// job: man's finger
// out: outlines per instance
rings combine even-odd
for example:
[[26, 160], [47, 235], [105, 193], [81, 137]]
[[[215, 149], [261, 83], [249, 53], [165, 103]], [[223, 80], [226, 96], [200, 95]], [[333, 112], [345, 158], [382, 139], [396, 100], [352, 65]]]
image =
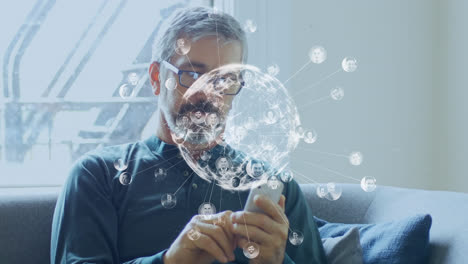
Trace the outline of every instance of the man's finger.
[[211, 224], [202, 222], [198, 222], [197, 226], [200, 231], [200, 233], [207, 235], [215, 241], [223, 251], [225, 255], [228, 259], [232, 259], [234, 258], [233, 249], [233, 240], [231, 235], [231, 238], [227, 235], [221, 226]]
[[252, 225], [238, 224], [234, 224], [233, 227], [233, 231], [235, 235], [246, 237], [250, 240], [258, 243], [261, 244], [269, 243], [271, 240], [272, 236], [271, 236], [267, 233], [261, 229], [257, 227]]
[[200, 238], [196, 240], [193, 241], [196, 247], [197, 247], [205, 251], [219, 261], [225, 263], [228, 261], [228, 257], [225, 255], [223, 251], [219, 246], [211, 237], [204, 234], [200, 234]]
[[280, 224], [273, 220], [271, 217], [264, 214], [248, 212], [244, 211], [238, 211], [240, 212], [233, 213], [231, 217], [233, 224], [241, 224], [252, 225], [257, 227], [263, 230], [267, 233], [272, 234], [276, 232], [279, 227], [280, 229]]

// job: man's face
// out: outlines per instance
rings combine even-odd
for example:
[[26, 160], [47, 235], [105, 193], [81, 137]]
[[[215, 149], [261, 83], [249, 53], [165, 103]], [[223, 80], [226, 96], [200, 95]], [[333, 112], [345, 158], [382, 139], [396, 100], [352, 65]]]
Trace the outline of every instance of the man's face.
[[203, 207], [203, 213], [204, 215], [208, 215], [212, 214], [212, 210], [211, 205], [207, 204], [206, 203]]
[[221, 158], [219, 161], [219, 167], [222, 169], [226, 169], [228, 166], [228, 162], [226, 158]]
[[[223, 65], [232, 64], [237, 64], [242, 63], [242, 47], [239, 41], [223, 41], [222, 39], [218, 42], [216, 36], [205, 36], [191, 43], [191, 48], [187, 55], [180, 55], [175, 53], [169, 62], [181, 70], [194, 71], [201, 73], [206, 73]], [[159, 81], [154, 85], [159, 86], [160, 92], [158, 103], [162, 114], [168, 125], [170, 130], [175, 131], [175, 120], [183, 107], [183, 95], [188, 90], [177, 82], [176, 89], [170, 90], [166, 89], [164, 85], [168, 78], [174, 78], [178, 81], [178, 76], [173, 72], [167, 69], [162, 64], [157, 66], [160, 68]], [[234, 96], [223, 96], [223, 109], [222, 113], [226, 115], [231, 106]], [[200, 95], [198, 98], [196, 95], [190, 103], [195, 105], [206, 103], [207, 98]]]
[[263, 168], [261, 164], [257, 163], [255, 163], [252, 167], [253, 173], [255, 177], [258, 177], [262, 175], [263, 173]]
[[199, 111], [198, 110], [195, 114], [195, 116], [198, 120], [199, 119], [202, 117], [202, 113]]
[[209, 121], [211, 125], [216, 125], [217, 123], [217, 115], [213, 113], [214, 114], [210, 114], [209, 119]]

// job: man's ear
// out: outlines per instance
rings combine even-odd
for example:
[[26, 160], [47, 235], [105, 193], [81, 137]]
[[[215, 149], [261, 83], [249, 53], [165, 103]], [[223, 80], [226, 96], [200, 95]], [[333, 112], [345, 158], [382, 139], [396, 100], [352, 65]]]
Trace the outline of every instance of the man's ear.
[[150, 81], [154, 91], [155, 96], [160, 94], [160, 86], [161, 88], [159, 76], [160, 72], [160, 63], [155, 61], [155, 62], [152, 63], [149, 68]]

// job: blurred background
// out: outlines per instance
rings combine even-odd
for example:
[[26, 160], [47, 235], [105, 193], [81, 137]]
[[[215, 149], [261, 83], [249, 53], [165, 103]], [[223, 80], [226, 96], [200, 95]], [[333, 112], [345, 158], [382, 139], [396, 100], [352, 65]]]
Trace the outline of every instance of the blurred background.
[[[468, 97], [468, 77], [464, 70], [464, 63], [468, 62], [467, 1], [455, 0], [374, 1], [370, 0], [339, 1], [273, 0], [198, 0], [178, 1], [130, 0], [108, 1], [21, 0], [0, 3], [0, 52], [1, 56], [0, 109], [0, 187], [57, 186], [62, 184], [73, 161], [88, 151], [103, 146], [136, 141], [152, 134], [156, 125], [153, 115], [157, 100], [151, 93], [147, 73], [150, 61], [152, 41], [163, 20], [177, 8], [189, 5], [204, 5], [231, 14], [242, 24], [252, 21], [256, 26], [255, 32], [249, 34], [249, 63], [264, 70], [273, 65], [279, 66], [278, 79], [283, 82], [296, 102], [304, 129], [315, 129], [319, 137], [314, 144], [300, 144], [290, 159], [299, 182], [342, 182], [357, 183], [365, 176], [376, 177], [377, 184], [414, 188], [468, 192], [468, 105], [464, 102]], [[309, 50], [317, 44], [327, 49], [327, 60], [321, 64], [310, 63]], [[340, 70], [343, 57], [356, 57], [358, 69], [351, 73]], [[350, 164], [349, 154], [356, 151], [363, 153], [363, 163], [357, 167]], [[330, 89], [341, 87], [346, 95], [338, 101], [330, 99]], [[134, 96], [121, 96], [122, 86]]]

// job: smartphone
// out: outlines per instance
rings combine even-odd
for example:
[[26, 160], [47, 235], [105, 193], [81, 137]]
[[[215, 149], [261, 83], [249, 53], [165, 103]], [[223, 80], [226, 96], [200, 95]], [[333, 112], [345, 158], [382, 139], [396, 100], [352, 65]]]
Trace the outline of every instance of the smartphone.
[[265, 196], [269, 198], [272, 202], [276, 204], [279, 202], [284, 186], [284, 184], [280, 181], [279, 180], [277, 186], [272, 187], [267, 184], [263, 184], [250, 190], [249, 197], [248, 195], [247, 201], [244, 208], [244, 211], [250, 212], [261, 213], [265, 214], [266, 213], [255, 205], [254, 200], [255, 195], [260, 194]]

